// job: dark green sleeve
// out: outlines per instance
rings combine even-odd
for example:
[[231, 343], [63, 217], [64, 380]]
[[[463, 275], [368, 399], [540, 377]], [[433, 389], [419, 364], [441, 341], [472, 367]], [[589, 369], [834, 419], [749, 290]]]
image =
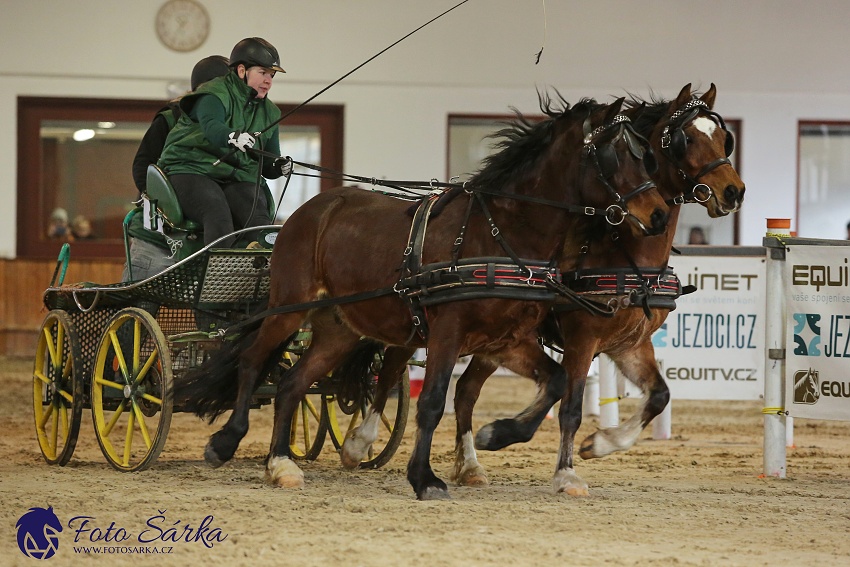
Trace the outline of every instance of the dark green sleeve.
[[206, 138], [213, 144], [222, 148], [229, 149], [230, 147], [227, 143], [231, 130], [226, 123], [226, 111], [224, 106], [216, 96], [208, 94], [200, 94], [189, 112], [191, 118], [200, 124]]

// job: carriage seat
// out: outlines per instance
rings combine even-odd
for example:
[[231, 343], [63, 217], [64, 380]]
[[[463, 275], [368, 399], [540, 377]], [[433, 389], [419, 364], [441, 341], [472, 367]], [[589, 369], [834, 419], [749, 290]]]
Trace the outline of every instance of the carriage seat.
[[200, 232], [202, 228], [200, 224], [185, 218], [173, 187], [163, 171], [155, 164], [150, 164], [147, 171], [146, 186], [146, 191], [148, 198], [154, 201], [157, 209], [173, 227], [190, 232]]

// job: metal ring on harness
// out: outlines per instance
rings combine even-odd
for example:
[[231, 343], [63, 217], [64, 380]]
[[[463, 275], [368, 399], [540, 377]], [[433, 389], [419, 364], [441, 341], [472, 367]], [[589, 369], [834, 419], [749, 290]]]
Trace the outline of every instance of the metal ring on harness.
[[[711, 187], [704, 183], [699, 183], [693, 187], [692, 193], [695, 201], [699, 203], [703, 203], [707, 201], [711, 198], [713, 193]], [[700, 199], [700, 193], [704, 192], [699, 189], [704, 188], [705, 197]]]
[[606, 208], [606, 212], [605, 217], [607, 222], [613, 226], [620, 225], [625, 219], [628, 213], [623, 208], [616, 204], [613, 204]]

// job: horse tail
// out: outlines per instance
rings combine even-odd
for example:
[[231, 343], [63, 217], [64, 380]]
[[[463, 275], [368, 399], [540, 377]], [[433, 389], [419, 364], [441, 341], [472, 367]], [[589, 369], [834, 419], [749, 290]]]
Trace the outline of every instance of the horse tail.
[[[224, 340], [220, 348], [199, 366], [190, 369], [174, 381], [174, 403], [184, 411], [191, 412], [212, 424], [223, 412], [233, 409], [239, 389], [239, 382], [237, 378], [240, 353], [256, 338], [262, 319], [247, 325], [240, 330], [240, 334], [232, 340]], [[291, 336], [269, 355], [262, 368], [263, 377], [270, 372], [280, 359], [283, 351], [290, 342]]]
[[333, 371], [332, 375], [339, 388], [338, 395], [342, 404], [347, 405], [360, 399], [371, 388], [372, 380], [377, 371], [375, 367], [375, 362], [380, 360], [383, 353], [383, 345], [373, 340], [364, 339], [352, 350], [341, 364]]

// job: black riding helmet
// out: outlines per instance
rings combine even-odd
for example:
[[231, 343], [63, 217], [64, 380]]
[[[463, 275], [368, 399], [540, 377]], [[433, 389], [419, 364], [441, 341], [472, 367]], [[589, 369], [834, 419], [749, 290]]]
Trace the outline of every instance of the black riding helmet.
[[222, 76], [227, 75], [229, 71], [229, 61], [226, 57], [219, 55], [213, 55], [200, 60], [193, 68], [191, 76], [191, 90], [194, 91], [202, 84], [212, 79]]
[[278, 72], [285, 73], [285, 71], [280, 65], [279, 54], [275, 47], [265, 40], [261, 38], [254, 37], [244, 39], [235, 45], [231, 53], [230, 60], [230, 66], [235, 68], [239, 63], [243, 64], [247, 67], [258, 66], [266, 68]]

